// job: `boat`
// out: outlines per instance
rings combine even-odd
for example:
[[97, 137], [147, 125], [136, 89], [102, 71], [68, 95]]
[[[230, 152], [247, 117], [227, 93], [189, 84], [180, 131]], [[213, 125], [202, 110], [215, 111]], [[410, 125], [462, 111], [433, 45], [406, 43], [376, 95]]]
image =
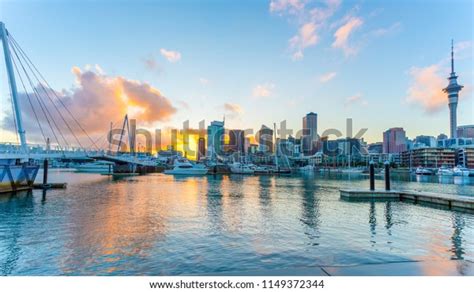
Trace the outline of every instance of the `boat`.
[[467, 168], [463, 167], [460, 165], [459, 165], [453, 168], [453, 175], [456, 176], [466, 176], [466, 177], [470, 175], [470, 170]]
[[432, 175], [433, 173], [433, 171], [429, 169], [425, 168], [424, 168], [420, 166], [421, 167], [419, 167], [415, 170], [415, 174], [418, 175]]
[[177, 159], [174, 161], [173, 168], [164, 171], [165, 174], [180, 175], [203, 175], [207, 174], [208, 170], [204, 165], [200, 164], [193, 164], [188, 160], [184, 158], [180, 158], [182, 159]]
[[95, 162], [91, 162], [80, 164], [79, 164], [73, 167], [76, 171], [76, 172], [93, 173], [107, 173], [112, 172], [112, 170], [114, 163], [105, 161], [93, 161]]
[[344, 173], [355, 174], [359, 173], [360, 174], [364, 172], [364, 169], [362, 168], [349, 167], [347, 168], [343, 168], [339, 169], [339, 172]]
[[269, 174], [271, 173], [269, 169], [267, 167], [263, 166], [252, 166], [254, 170], [254, 174]]
[[453, 170], [452, 169], [445, 166], [443, 166], [438, 169], [438, 175], [441, 176], [453, 176], [454, 174]]
[[230, 169], [231, 173], [236, 174], [254, 174], [255, 170], [254, 169], [251, 165], [238, 162], [233, 162], [235, 163], [230, 164]]
[[298, 171], [302, 173], [311, 173], [315, 172], [315, 169], [317, 169], [313, 166], [315, 165], [309, 165], [309, 164], [298, 168]]

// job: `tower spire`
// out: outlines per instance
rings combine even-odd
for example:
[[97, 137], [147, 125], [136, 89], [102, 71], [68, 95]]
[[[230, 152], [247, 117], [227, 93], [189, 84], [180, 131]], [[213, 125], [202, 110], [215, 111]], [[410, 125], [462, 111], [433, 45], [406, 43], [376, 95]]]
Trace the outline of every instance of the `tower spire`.
[[452, 38], [451, 54], [451, 74], [454, 74], [454, 49], [453, 40]]

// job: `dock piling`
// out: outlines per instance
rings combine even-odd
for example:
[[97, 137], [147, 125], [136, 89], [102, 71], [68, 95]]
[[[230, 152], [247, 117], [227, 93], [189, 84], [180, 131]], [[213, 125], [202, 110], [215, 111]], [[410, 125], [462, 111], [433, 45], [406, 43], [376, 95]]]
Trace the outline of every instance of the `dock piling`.
[[49, 160], [45, 159], [43, 165], [43, 185], [47, 185], [48, 177], [48, 161]]
[[386, 161], [384, 165], [385, 167], [385, 190], [389, 191], [390, 189], [390, 165], [388, 161]]
[[375, 190], [375, 174], [374, 163], [375, 162], [371, 161], [369, 167], [370, 186], [370, 190], [373, 191]]

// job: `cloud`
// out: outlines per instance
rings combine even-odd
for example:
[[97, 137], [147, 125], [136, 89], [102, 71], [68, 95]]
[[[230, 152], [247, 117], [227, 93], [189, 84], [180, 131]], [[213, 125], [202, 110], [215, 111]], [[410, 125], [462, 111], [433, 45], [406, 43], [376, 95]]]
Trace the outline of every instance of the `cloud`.
[[425, 67], [413, 67], [408, 71], [413, 81], [407, 91], [406, 101], [412, 104], [416, 104], [420, 106], [428, 113], [434, 113], [439, 111], [447, 106], [447, 95], [441, 91], [447, 84], [447, 80], [441, 76], [440, 69], [440, 65], [435, 64]]
[[303, 50], [308, 47], [315, 45], [318, 41], [318, 37], [316, 33], [316, 24], [312, 22], [308, 22], [301, 26], [297, 35], [293, 36], [289, 41], [290, 46], [294, 51], [292, 56], [293, 60], [298, 60], [303, 58]]
[[372, 31], [371, 34], [376, 37], [382, 37], [400, 31], [401, 27], [401, 23], [400, 22], [396, 22], [389, 26], [390, 27], [379, 28]]
[[362, 95], [363, 94], [359, 93], [358, 94], [351, 96], [346, 99], [345, 104], [347, 106], [355, 104], [368, 105], [368, 103], [364, 98], [363, 100]]
[[[76, 86], [69, 90], [55, 92], [68, 109], [90, 135], [101, 135], [107, 132], [110, 122], [117, 122], [123, 119], [126, 114], [136, 113], [128, 116], [136, 119], [139, 124], [147, 124], [169, 120], [177, 111], [168, 98], [164, 96], [158, 89], [145, 82], [131, 80], [121, 76], [109, 76], [91, 69], [83, 71], [77, 67], [73, 67], [72, 71], [76, 79]], [[30, 138], [32, 132], [39, 132], [36, 119], [30, 105], [26, 94], [22, 91], [19, 95], [20, 102], [23, 106], [23, 112], [24, 123]], [[50, 103], [41, 86], [37, 85], [36, 90], [51, 113], [55, 121], [63, 133], [68, 135], [69, 131], [59, 115], [54, 109], [54, 106]], [[53, 140], [52, 133], [49, 129], [48, 124], [33, 93], [29, 92], [34, 108], [43, 127], [48, 131], [47, 136]], [[76, 135], [82, 135], [81, 131], [56, 99], [55, 103]], [[10, 114], [7, 119], [2, 121], [2, 125], [12, 125]], [[49, 92], [50, 96], [55, 99], [53, 92]], [[71, 139], [67, 141], [73, 142], [75, 140]]]
[[168, 61], [173, 63], [179, 61], [181, 58], [181, 53], [176, 51], [167, 50], [163, 48], [161, 48], [160, 51], [161, 55], [167, 59]]
[[298, 30], [296, 34], [288, 40], [291, 56], [293, 60], [300, 60], [304, 58], [304, 50], [318, 44], [320, 38], [319, 33], [322, 28], [327, 26], [327, 21], [336, 11], [339, 8], [341, 1], [339, 0], [311, 1], [307, 0], [303, 1], [291, 0], [274, 0], [270, 2], [270, 12], [290, 16], [298, 25]]
[[329, 72], [325, 74], [324, 74], [319, 77], [319, 80], [321, 83], [325, 83], [330, 81], [331, 80], [335, 77], [336, 77], [337, 73], [335, 72]]
[[275, 87], [275, 85], [271, 83], [266, 83], [258, 85], [253, 89], [252, 94], [255, 97], [267, 97], [271, 96]]
[[[433, 114], [447, 108], [448, 100], [447, 94], [442, 91], [448, 84], [447, 78], [450, 71], [450, 57], [447, 57], [434, 64], [422, 67], [414, 66], [411, 67], [408, 72], [411, 78], [411, 83], [407, 90], [407, 95], [405, 98], [405, 102], [419, 106], [428, 114]], [[472, 53], [471, 49], [472, 45], [471, 41], [462, 41], [464, 42], [459, 42], [454, 45], [455, 60], [458, 60], [468, 58], [472, 58]], [[464, 87], [460, 94], [460, 99], [469, 98], [472, 90], [471, 84], [462, 84]]]
[[349, 46], [349, 39], [351, 34], [358, 28], [363, 24], [363, 19], [356, 17], [350, 17], [345, 24], [338, 28], [334, 34], [335, 41], [332, 43], [332, 47], [342, 49], [346, 56], [352, 55], [356, 53], [356, 48]]
[[269, 10], [270, 8], [270, 12], [275, 13], [279, 13], [286, 12], [290, 14], [295, 14], [303, 10], [305, 6], [305, 5], [304, 1], [298, 0], [271, 0]]
[[230, 117], [236, 117], [242, 114], [243, 112], [243, 110], [241, 106], [237, 104], [227, 103], [226, 102], [223, 106], [224, 110], [228, 113]]

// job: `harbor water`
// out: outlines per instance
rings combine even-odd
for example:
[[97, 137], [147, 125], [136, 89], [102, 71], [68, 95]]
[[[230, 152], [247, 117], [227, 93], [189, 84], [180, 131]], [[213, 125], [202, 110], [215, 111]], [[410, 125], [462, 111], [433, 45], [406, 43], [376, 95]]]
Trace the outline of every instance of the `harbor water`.
[[[347, 202], [340, 199], [339, 188], [368, 188], [368, 178], [361, 175], [324, 174], [281, 176], [210, 175], [182, 177], [160, 174], [114, 178], [97, 174], [79, 173], [62, 170], [50, 170], [50, 182], [68, 182], [68, 189], [26, 192], [0, 196], [0, 275], [200, 275], [264, 270], [309, 268], [321, 265], [344, 265], [420, 261], [426, 270], [442, 268], [442, 262], [454, 260], [474, 261], [474, 214], [402, 202]], [[444, 181], [436, 177], [401, 177], [394, 179], [391, 187], [474, 196], [474, 178], [450, 178]], [[376, 180], [376, 187], [383, 188], [383, 180]], [[440, 266], [433, 267], [432, 261], [439, 261]]]

